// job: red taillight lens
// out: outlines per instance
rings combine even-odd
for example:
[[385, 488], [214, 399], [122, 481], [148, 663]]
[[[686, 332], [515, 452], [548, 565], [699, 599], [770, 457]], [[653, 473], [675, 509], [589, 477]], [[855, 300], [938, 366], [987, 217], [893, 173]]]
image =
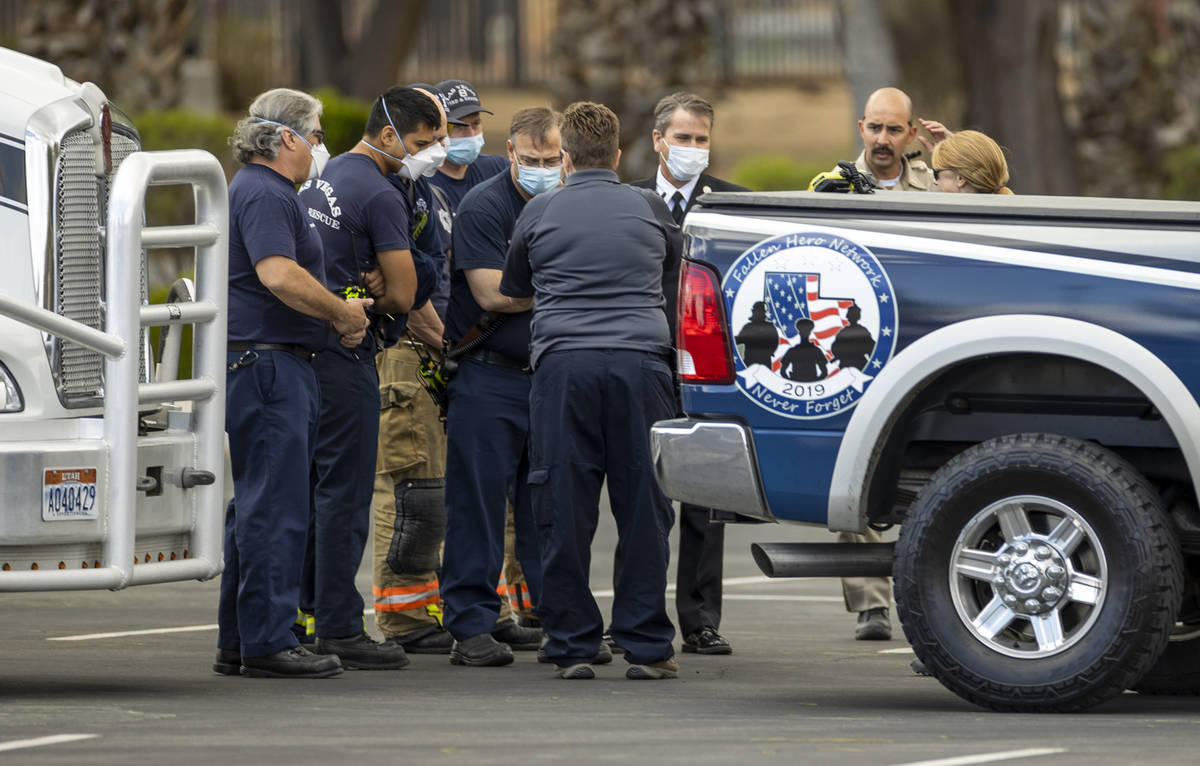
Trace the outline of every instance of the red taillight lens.
[[680, 375], [684, 382], [725, 384], [733, 382], [734, 376], [723, 306], [716, 274], [708, 268], [685, 260], [681, 269], [678, 307], [677, 342]]

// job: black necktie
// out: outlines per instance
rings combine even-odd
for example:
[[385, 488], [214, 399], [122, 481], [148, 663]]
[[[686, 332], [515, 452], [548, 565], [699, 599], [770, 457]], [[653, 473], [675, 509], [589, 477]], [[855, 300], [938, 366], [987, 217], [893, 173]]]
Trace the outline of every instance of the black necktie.
[[672, 209], [672, 215], [676, 223], [681, 225], [684, 217], [685, 209], [685, 203], [684, 198], [681, 192], [676, 191], [670, 200], [673, 204]]

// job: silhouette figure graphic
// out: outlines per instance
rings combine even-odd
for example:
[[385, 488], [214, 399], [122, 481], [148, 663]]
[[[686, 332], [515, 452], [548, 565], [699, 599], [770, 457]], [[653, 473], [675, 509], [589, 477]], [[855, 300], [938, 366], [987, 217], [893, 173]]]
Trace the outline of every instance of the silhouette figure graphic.
[[865, 369], [868, 359], [875, 347], [875, 341], [867, 329], [858, 324], [861, 317], [861, 309], [853, 303], [847, 310], [847, 320], [851, 323], [838, 332], [832, 345], [832, 354], [839, 363], [841, 368], [852, 367], [861, 370]]
[[752, 305], [751, 320], [743, 326], [735, 338], [735, 342], [744, 346], [743, 360], [747, 368], [755, 363], [771, 367], [772, 356], [779, 344], [779, 337], [777, 329], [773, 323], [766, 318], [766, 303], [759, 301]]
[[803, 317], [794, 323], [799, 336], [799, 342], [785, 353], [781, 361], [780, 374], [787, 379], [800, 382], [811, 382], [823, 379], [827, 376], [827, 361], [822, 350], [809, 341], [809, 336], [815, 326], [812, 320]]

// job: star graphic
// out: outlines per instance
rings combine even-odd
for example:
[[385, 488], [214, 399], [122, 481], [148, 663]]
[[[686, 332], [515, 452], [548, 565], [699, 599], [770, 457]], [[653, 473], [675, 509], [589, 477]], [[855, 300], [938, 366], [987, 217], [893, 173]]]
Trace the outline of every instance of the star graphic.
[[880, 303], [887, 303], [889, 300], [889, 295], [882, 293], [878, 296]]
[[871, 363], [873, 368], [877, 369], [881, 368], [882, 364], [879, 360], [873, 360]]
[[892, 333], [892, 329], [887, 327], [881, 328], [881, 335], [886, 337], [890, 337]]
[[733, 298], [735, 293], [733, 289], [729, 287], [726, 291], [726, 295], [730, 298]]

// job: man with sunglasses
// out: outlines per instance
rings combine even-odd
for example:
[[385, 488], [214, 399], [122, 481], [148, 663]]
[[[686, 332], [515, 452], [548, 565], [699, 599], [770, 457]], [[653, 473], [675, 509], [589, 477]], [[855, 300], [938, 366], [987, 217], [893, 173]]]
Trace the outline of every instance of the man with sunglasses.
[[[437, 106], [424, 94], [408, 88], [393, 87], [372, 105], [362, 139], [349, 151], [331, 159], [321, 178], [304, 183], [299, 195], [325, 248], [325, 285], [345, 298], [374, 294], [376, 316], [390, 315], [393, 323], [405, 323], [407, 314], [424, 301], [438, 276], [433, 269], [422, 269], [413, 255], [407, 201], [387, 176], [396, 172], [415, 179], [438, 164], [446, 152], [435, 136], [443, 120]], [[308, 559], [312, 578], [302, 586], [301, 608], [310, 607], [314, 615], [317, 653], [337, 655], [345, 667], [365, 669], [395, 669], [409, 664], [403, 646], [376, 642], [363, 631], [363, 600], [354, 582], [369, 530], [379, 422], [379, 384], [375, 363], [376, 335], [368, 334], [355, 348], [344, 348], [332, 336], [314, 361], [321, 392], [320, 425], [314, 462], [312, 523]], [[367, 284], [368, 274], [373, 275], [376, 285]]]
[[446, 536], [441, 581], [445, 626], [456, 639], [449, 661], [462, 666], [494, 666], [512, 663], [512, 648], [496, 630], [502, 600], [496, 590], [503, 562], [507, 499], [513, 497], [517, 555], [535, 604], [540, 596], [541, 568], [526, 478], [528, 473], [530, 300], [511, 299], [498, 292], [506, 250], [518, 217], [528, 201], [561, 185], [562, 159], [558, 114], [546, 108], [529, 108], [514, 114], [507, 145], [509, 171], [492, 177], [467, 193], [457, 211], [452, 239], [453, 269], [446, 332], [451, 348], [460, 352], [458, 371], [450, 385], [450, 403], [447, 421], [447, 475], [455, 478], [446, 487]]

